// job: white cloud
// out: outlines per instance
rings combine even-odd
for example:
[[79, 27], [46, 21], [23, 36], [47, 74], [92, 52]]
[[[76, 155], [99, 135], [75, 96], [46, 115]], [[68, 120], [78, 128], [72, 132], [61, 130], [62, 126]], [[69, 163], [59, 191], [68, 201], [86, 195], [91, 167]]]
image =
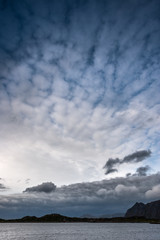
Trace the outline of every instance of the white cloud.
[[123, 196], [124, 198], [125, 195], [130, 196], [137, 193], [138, 191], [138, 189], [134, 186], [127, 186], [120, 184], [116, 186], [115, 191], [118, 196]]
[[154, 185], [152, 189], [147, 191], [145, 195], [146, 195], [146, 198], [155, 199], [159, 199], [160, 197], [160, 185], [156, 185], [155, 187]]

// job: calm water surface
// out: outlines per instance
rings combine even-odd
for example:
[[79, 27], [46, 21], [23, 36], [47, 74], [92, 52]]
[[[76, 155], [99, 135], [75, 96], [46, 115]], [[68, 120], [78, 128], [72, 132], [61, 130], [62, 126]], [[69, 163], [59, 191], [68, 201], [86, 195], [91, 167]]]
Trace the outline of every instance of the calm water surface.
[[151, 224], [121, 223], [0, 223], [0, 240], [60, 240], [118, 240], [160, 240], [160, 225], [156, 224]]

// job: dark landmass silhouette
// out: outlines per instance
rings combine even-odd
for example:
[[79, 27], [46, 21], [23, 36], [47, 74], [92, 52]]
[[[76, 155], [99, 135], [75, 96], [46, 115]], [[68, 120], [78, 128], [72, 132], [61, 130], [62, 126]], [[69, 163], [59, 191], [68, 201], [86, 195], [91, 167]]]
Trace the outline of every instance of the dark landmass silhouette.
[[22, 218], [18, 219], [10, 219], [8, 220], [0, 219], [1, 224], [2, 223], [8, 222], [27, 223], [52, 223], [56, 222], [61, 223], [82, 222], [99, 223], [145, 223], [160, 224], [160, 200], [158, 201], [153, 202], [146, 204], [140, 203], [136, 203], [134, 206], [127, 210], [125, 217], [116, 217], [108, 218], [102, 217], [98, 218], [92, 217], [69, 217], [54, 213], [55, 214], [50, 214], [42, 216], [43, 217], [30, 216], [26, 216]]
[[140, 202], [139, 204], [138, 202], [129, 209], [127, 211], [125, 215], [126, 218], [131, 217], [143, 217], [147, 219], [160, 219], [160, 200], [152, 202], [145, 204]]
[[26, 216], [20, 219], [10, 219], [8, 220], [0, 219], [0, 223], [10, 223], [8, 222], [15, 223], [66, 223], [79, 222], [100, 223], [159, 223], [160, 225], [160, 219], [147, 219], [143, 217], [130, 217], [128, 218], [124, 217], [106, 218], [87, 218], [69, 217], [58, 214], [49, 214], [41, 217], [31, 216]]

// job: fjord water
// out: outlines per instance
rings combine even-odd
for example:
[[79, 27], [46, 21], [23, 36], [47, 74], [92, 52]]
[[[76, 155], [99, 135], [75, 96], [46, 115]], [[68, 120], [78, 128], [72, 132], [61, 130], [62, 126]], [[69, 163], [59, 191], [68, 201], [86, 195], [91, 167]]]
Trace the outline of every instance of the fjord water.
[[160, 226], [159, 224], [123, 223], [0, 223], [0, 240], [60, 240], [117, 240], [160, 240]]

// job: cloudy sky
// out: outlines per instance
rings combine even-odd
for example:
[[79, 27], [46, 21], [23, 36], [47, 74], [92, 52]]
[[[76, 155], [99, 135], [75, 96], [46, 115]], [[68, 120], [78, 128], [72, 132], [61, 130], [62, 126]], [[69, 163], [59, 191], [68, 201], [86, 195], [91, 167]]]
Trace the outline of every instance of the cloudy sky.
[[0, 217], [14, 217], [26, 215], [38, 215], [53, 212], [79, 216], [87, 213], [100, 214], [123, 212], [136, 201], [146, 202], [152, 200], [160, 199], [160, 90], [160, 26], [160, 5], [159, 0], [68, 0], [0, 0], [0, 150]]

